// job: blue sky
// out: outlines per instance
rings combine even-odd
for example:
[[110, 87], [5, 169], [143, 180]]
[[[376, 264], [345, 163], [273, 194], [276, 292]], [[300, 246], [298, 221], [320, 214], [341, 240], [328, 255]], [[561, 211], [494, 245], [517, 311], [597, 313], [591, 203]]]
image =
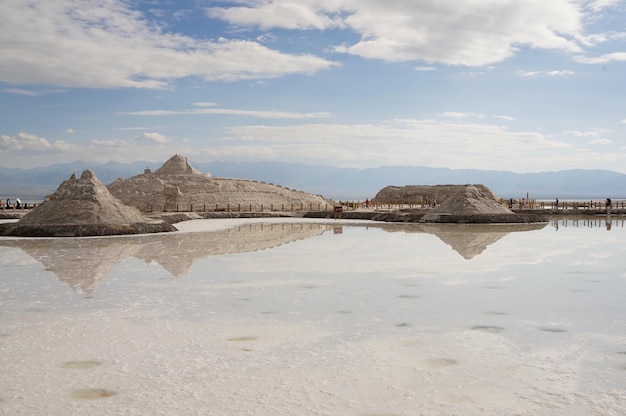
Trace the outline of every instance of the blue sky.
[[110, 0], [1, 0], [0, 11], [0, 166], [25, 168], [83, 160], [97, 162], [164, 161], [177, 152], [193, 161], [280, 161], [359, 168], [402, 165], [540, 172], [575, 168], [626, 171], [626, 0], [334, 0], [132, 1]]

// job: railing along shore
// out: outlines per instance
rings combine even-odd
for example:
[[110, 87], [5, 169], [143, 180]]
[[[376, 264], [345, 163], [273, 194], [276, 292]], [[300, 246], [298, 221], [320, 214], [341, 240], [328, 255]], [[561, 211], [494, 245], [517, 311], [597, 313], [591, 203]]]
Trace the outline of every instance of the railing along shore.
[[293, 212], [316, 211], [333, 211], [333, 205], [326, 203], [312, 203], [308, 204], [300, 203], [257, 204], [253, 203], [203, 203], [177, 204], [167, 203], [162, 205], [147, 204], [143, 206], [136, 206], [140, 211], [152, 213], [153, 212]]
[[[506, 200], [501, 200], [500, 204], [516, 210], [522, 209], [539, 210], [606, 210], [607, 208], [613, 210], [626, 210], [626, 200], [612, 201], [609, 206], [606, 201], [578, 201], [570, 200], [555, 202], [557, 201], [548, 201], [536, 200], [522, 201], [515, 200], [512, 204]], [[369, 208], [390, 210], [399, 209], [425, 209], [435, 207], [437, 203], [428, 203], [420, 201], [392, 200], [386, 201], [371, 201], [367, 204]], [[366, 208], [366, 203], [359, 201], [357, 202], [349, 202], [350, 206], [354, 205], [359, 208]]]
[[[149, 204], [134, 206], [142, 212], [268, 212], [304, 212], [308, 211], [327, 212], [332, 212], [336, 206], [341, 206], [343, 211], [366, 209], [387, 211], [409, 209], [428, 209], [438, 205], [434, 203], [427, 203], [423, 201], [389, 200], [385, 201], [339, 201], [334, 204], [328, 203], [281, 203], [269, 204], [247, 203], [201, 203], [181, 204], [168, 203], [161, 205]], [[626, 200], [612, 201], [610, 206], [604, 201], [584, 200], [586, 201], [567, 200], [558, 202], [541, 200], [515, 200], [512, 205], [509, 200], [501, 200], [500, 204], [516, 211], [523, 210], [574, 211], [580, 210], [595, 211], [606, 210], [625, 212], [626, 208]], [[9, 206], [5, 204], [0, 207], [1, 211], [29, 211], [38, 205], [37, 203], [19, 206], [13, 205]]]

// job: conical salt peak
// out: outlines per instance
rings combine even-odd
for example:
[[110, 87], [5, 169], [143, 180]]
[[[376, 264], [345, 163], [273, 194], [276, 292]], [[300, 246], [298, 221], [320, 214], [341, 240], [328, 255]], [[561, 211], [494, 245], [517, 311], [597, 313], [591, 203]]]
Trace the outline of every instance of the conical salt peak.
[[91, 170], [87, 169], [83, 171], [80, 178], [82, 180], [87, 180], [96, 179], [96, 177], [94, 173]]

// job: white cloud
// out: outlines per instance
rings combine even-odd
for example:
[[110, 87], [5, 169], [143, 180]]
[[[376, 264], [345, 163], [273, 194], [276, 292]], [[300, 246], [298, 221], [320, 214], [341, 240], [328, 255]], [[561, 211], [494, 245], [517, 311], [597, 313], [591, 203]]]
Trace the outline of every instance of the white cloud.
[[548, 164], [555, 166], [555, 160], [567, 159], [568, 150], [572, 150], [572, 145], [532, 132], [513, 132], [501, 127], [487, 124], [458, 122], [453, 123], [424, 120], [398, 120], [392, 123], [375, 125], [371, 124], [348, 125], [332, 124], [314, 124], [282, 127], [270, 126], [243, 126], [231, 128], [229, 137], [220, 145], [212, 146], [220, 149], [222, 155], [226, 149], [255, 146], [261, 149], [271, 149], [274, 158], [316, 164], [324, 163], [362, 168], [386, 165], [451, 166], [468, 168], [514, 170], [521, 171], [540, 170]]
[[320, 30], [345, 26], [339, 13], [343, 7], [340, 2], [333, 1], [327, 2], [304, 0], [285, 0], [286, 1], [245, 2], [238, 1], [234, 3], [249, 3], [250, 6], [241, 6], [225, 8], [221, 7], [214, 7], [207, 10], [209, 16], [227, 21], [235, 25], [244, 26], [254, 25], [264, 29], [279, 28], [304, 30], [311, 29], [316, 29]]
[[302, 113], [271, 110], [245, 110], [218, 108], [205, 108], [214, 105], [213, 103], [194, 103], [194, 105], [202, 108], [179, 110], [147, 110], [123, 113], [127, 115], [144, 116], [190, 115], [221, 115], [244, 116], [259, 118], [274, 119], [298, 119], [321, 118], [327, 118], [333, 116], [327, 112]]
[[598, 139], [597, 139], [589, 141], [589, 144], [598, 145], [606, 145], [614, 143], [610, 140], [606, 138], [600, 138]]
[[209, 80], [232, 81], [236, 80], [271, 78], [294, 73], [312, 74], [335, 65], [329, 61], [309, 54], [291, 55], [272, 50], [252, 41], [220, 39], [213, 41], [198, 39], [164, 31], [120, 0], [67, 0], [63, 1], [3, 0], [0, 4], [2, 27], [0, 31], [0, 47], [3, 57], [0, 61], [0, 81], [12, 84], [46, 84], [73, 87], [102, 88], [130, 87], [135, 88], [164, 88], [171, 79], [194, 76]]
[[36, 92], [31, 90], [14, 88], [8, 88], [3, 90], [3, 92], [12, 94], [28, 96], [36, 96], [40, 94]]
[[599, 11], [605, 8], [607, 8], [618, 5], [623, 1], [621, 0], [593, 0], [589, 3], [588, 7], [594, 11]]
[[[553, 170], [576, 168], [595, 168], [600, 165], [620, 172], [626, 164], [626, 153], [618, 151], [607, 152], [603, 149], [612, 142], [600, 134], [599, 130], [568, 132], [559, 136], [532, 131], [515, 131], [505, 127], [484, 122], [493, 116], [486, 116], [477, 123], [474, 118], [445, 118], [441, 120], [403, 119], [371, 124], [305, 124], [285, 126], [269, 125], [243, 125], [223, 128], [221, 136], [203, 137], [204, 146], [182, 140], [173, 141], [163, 135], [148, 131], [132, 139], [106, 138], [73, 144], [61, 141], [51, 141], [24, 132], [14, 137], [4, 135], [0, 137], [0, 153], [5, 167], [26, 166], [44, 166], [56, 162], [67, 162], [79, 159], [103, 163], [111, 160], [126, 162], [138, 160], [165, 160], [175, 153], [193, 154], [196, 161], [225, 160], [242, 161], [278, 160], [319, 165], [348, 166], [359, 168], [401, 165], [486, 169], [525, 172], [545, 171], [547, 165]], [[572, 140], [574, 136], [586, 140]]]
[[579, 56], [574, 59], [580, 63], [589, 64], [604, 64], [614, 62], [626, 62], [626, 52], [613, 52], [615, 53], [610, 53], [602, 55], [597, 57]]
[[421, 60], [425, 62], [478, 67], [500, 62], [512, 56], [523, 46], [569, 52], [581, 52], [581, 45], [589, 43], [582, 31], [584, 13], [582, 5], [571, 0], [552, 0], [548, 2], [540, 0], [492, 0], [458, 2], [422, 0], [383, 2], [376, 0], [335, 0], [331, 1], [299, 0], [268, 0], [261, 2], [250, 0], [237, 0], [234, 7], [209, 8], [209, 15], [226, 21], [237, 26], [254, 26], [264, 29], [278, 28], [287, 29], [319, 29], [340, 28], [349, 29], [361, 36], [356, 43], [346, 43], [336, 46], [336, 51], [373, 59], [392, 61]]
[[52, 149], [52, 144], [46, 139], [25, 132], [21, 132], [16, 136], [0, 135], [0, 151], [6, 150], [19, 151], [27, 150], [28, 151], [46, 151]]
[[70, 134], [74, 134], [74, 130], [72, 128], [68, 128], [67, 130], [66, 128], [66, 133]]
[[497, 115], [493, 117], [499, 119], [500, 119], [508, 121], [514, 121], [517, 119], [515, 118], [510, 116], [504, 115]]
[[165, 136], [155, 132], [143, 132], [137, 139], [140, 141], [157, 144], [163, 144], [167, 143], [171, 140]]
[[442, 116], [448, 118], [458, 119], [471, 118], [483, 118], [484, 116], [479, 114], [464, 112], [445, 112], [440, 114]]
[[217, 106], [217, 104], [212, 102], [197, 102], [193, 103], [194, 106], [203, 107], [213, 107]]
[[553, 70], [549, 71], [518, 71], [517, 74], [523, 77], [532, 77], [553, 76], [564, 76], [573, 75], [575, 72], [568, 70]]

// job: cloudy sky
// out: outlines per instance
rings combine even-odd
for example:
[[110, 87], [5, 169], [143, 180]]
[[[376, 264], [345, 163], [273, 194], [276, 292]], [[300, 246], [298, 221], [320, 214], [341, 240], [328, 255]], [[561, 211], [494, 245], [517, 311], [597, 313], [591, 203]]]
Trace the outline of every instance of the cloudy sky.
[[25, 168], [83, 160], [97, 162], [164, 161], [176, 152], [186, 155], [193, 162], [226, 161], [280, 161], [359, 168], [396, 165], [489, 169], [531, 172], [576, 168], [626, 171], [626, 0], [170, 0], [1, 0], [0, 13], [0, 166]]

